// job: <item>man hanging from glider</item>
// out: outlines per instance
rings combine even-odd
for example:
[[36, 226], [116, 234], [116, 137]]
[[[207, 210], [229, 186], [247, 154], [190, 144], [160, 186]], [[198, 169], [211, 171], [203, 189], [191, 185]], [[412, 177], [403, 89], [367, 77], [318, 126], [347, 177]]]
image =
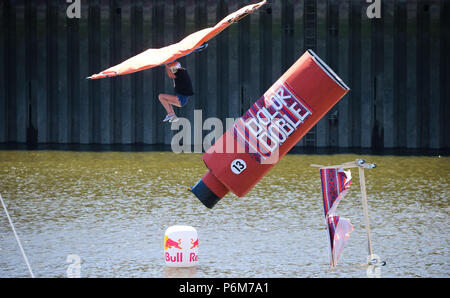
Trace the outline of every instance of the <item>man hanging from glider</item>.
[[191, 80], [188, 73], [186, 69], [181, 67], [181, 64], [177, 61], [165, 65], [168, 76], [173, 79], [174, 83], [174, 87], [176, 95], [164, 94], [159, 94], [158, 98], [161, 103], [166, 110], [167, 114], [163, 121], [176, 122], [178, 119], [173, 109], [173, 106], [182, 107], [186, 105], [188, 101], [188, 97], [194, 95]]
[[205, 28], [190, 34], [177, 43], [161, 48], [151, 48], [114, 66], [100, 72], [100, 73], [91, 75], [86, 79], [99, 79], [129, 74], [162, 65], [165, 65], [168, 76], [174, 80], [175, 95], [165, 94], [158, 95], [159, 100], [168, 114], [163, 121], [167, 121], [174, 122], [178, 120], [172, 106], [183, 107], [188, 101], [188, 96], [192, 96], [193, 94], [191, 81], [186, 69], [182, 68], [180, 63], [175, 61], [194, 52], [204, 50], [207, 46], [207, 42], [227, 28], [227, 27], [259, 9], [262, 6], [268, 1], [264, 0], [254, 4], [248, 5], [228, 15], [213, 27]]

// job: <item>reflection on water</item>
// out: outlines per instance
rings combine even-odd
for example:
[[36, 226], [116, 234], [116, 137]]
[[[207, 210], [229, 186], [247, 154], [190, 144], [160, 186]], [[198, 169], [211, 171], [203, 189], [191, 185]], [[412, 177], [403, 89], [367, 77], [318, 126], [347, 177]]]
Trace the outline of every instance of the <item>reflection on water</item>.
[[164, 273], [163, 277], [168, 278], [193, 278], [197, 277], [197, 267], [181, 268], [175, 268], [165, 267], [164, 269]]
[[[0, 151], [0, 192], [5, 200], [34, 272], [37, 277], [65, 277], [68, 266], [67, 256], [74, 253], [81, 258], [81, 277], [366, 277], [366, 271], [354, 267], [366, 260], [366, 237], [359, 191], [358, 171], [352, 170], [353, 179], [350, 191], [337, 208], [339, 215], [350, 218], [355, 228], [347, 244], [339, 264], [340, 270], [328, 270], [327, 240], [324, 223], [319, 171], [308, 164], [334, 164], [350, 161], [362, 156], [352, 155], [288, 155], [264, 177], [246, 197], [240, 198], [230, 193], [212, 211], [206, 208], [186, 189], [206, 172], [200, 154], [180, 154], [153, 152], [102, 152], [18, 151]], [[374, 252], [388, 262], [381, 272], [381, 277], [450, 277], [449, 259], [449, 191], [450, 159], [446, 157], [417, 157], [363, 156], [368, 161], [377, 163], [377, 168], [366, 172], [367, 186]], [[181, 272], [165, 268], [163, 254], [163, 239], [166, 228], [175, 224], [190, 225], [198, 230], [200, 242], [199, 267]], [[5, 215], [0, 212], [0, 277], [27, 277], [27, 271]]]

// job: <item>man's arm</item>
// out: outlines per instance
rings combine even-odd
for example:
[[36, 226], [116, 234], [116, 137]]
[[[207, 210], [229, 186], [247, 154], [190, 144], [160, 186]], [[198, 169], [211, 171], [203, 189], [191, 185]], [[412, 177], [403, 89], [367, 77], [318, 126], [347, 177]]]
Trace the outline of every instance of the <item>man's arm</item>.
[[167, 73], [167, 74], [170, 78], [174, 79], [176, 78], [175, 74], [171, 71], [167, 64], [165, 64], [166, 69]]

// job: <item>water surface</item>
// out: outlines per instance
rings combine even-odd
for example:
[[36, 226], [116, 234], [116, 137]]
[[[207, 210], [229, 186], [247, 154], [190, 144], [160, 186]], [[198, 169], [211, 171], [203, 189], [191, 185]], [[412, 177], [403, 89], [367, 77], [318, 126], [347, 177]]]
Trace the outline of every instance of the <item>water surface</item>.
[[[366, 277], [366, 271], [354, 267], [366, 260], [366, 235], [360, 197], [358, 171], [354, 170], [351, 190], [339, 205], [338, 214], [351, 220], [355, 228], [347, 244], [336, 271], [328, 270], [328, 246], [324, 224], [319, 172], [309, 164], [336, 164], [362, 158], [378, 164], [377, 168], [366, 172], [367, 187], [374, 252], [388, 263], [381, 270], [381, 277], [450, 277], [449, 229], [450, 157], [413, 157], [338, 155], [288, 155], [265, 176], [246, 197], [240, 198], [230, 193], [212, 210], [207, 209], [187, 190], [187, 186], [195, 184], [206, 170], [199, 154], [176, 154], [169, 152], [79, 152], [57, 151], [0, 151], [0, 192], [6, 203], [36, 277], [65, 277], [68, 266], [67, 256], [74, 253], [81, 258], [81, 277], [164, 277], [181, 276], [204, 277]], [[199, 266], [194, 270], [175, 271], [165, 268], [163, 254], [163, 240], [165, 229], [175, 224], [190, 225], [196, 228], [199, 234]], [[0, 211], [0, 277], [27, 277], [28, 272], [4, 212]]]

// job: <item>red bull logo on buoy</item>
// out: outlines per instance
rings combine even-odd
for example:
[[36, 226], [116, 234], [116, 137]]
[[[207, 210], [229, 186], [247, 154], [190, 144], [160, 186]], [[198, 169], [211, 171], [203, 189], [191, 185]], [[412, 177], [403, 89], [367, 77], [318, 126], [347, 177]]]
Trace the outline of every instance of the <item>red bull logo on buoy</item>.
[[181, 241], [181, 239], [178, 239], [178, 242], [176, 242], [171, 239], [166, 235], [165, 234], [164, 245], [164, 249], [166, 250], [173, 247], [175, 248], [182, 249], [181, 245], [180, 247]]
[[198, 247], [199, 243], [198, 244], [198, 239], [194, 241], [193, 240], [191, 237], [191, 245], [192, 243], [191, 249], [196, 248], [194, 247]]
[[199, 242], [196, 230], [192, 227], [188, 226], [172, 226], [167, 229], [164, 238], [164, 256], [165, 262], [168, 267], [193, 267], [197, 265], [198, 259], [198, 250]]

